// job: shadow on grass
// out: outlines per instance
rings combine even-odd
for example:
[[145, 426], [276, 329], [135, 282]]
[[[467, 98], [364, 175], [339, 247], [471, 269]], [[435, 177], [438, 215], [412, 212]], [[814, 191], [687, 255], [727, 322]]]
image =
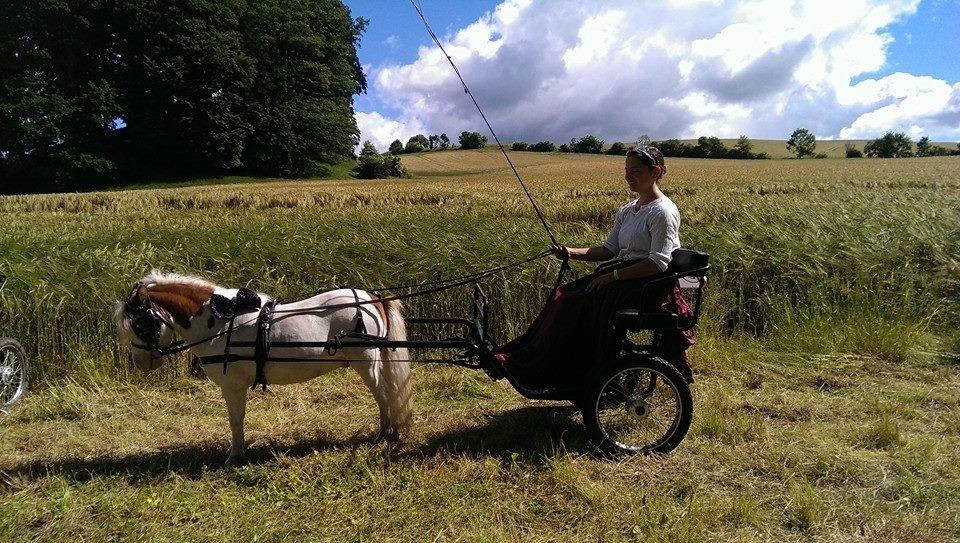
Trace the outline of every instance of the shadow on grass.
[[[195, 479], [207, 472], [230, 468], [226, 466], [227, 451], [224, 442], [191, 445], [124, 455], [107, 455], [79, 458], [66, 458], [49, 461], [35, 461], [8, 467], [0, 466], [0, 488], [12, 481], [19, 479], [33, 480], [52, 475], [61, 475], [73, 481], [85, 481], [98, 476], [124, 476], [134, 481], [175, 473], [186, 478]], [[307, 456], [316, 451], [344, 448], [348, 449], [371, 443], [370, 436], [354, 436], [345, 440], [335, 440], [324, 436], [310, 440], [303, 440], [291, 445], [286, 445], [268, 442], [247, 447], [245, 464], [252, 465], [268, 463], [281, 456], [298, 458]]]
[[[565, 452], [585, 452], [589, 450], [582, 425], [576, 417], [574, 407], [550, 405], [527, 406], [489, 415], [486, 421], [474, 426], [463, 426], [428, 435], [424, 442], [402, 447], [391, 456], [395, 460], [413, 460], [443, 455], [464, 455], [475, 458], [492, 457], [507, 461], [532, 465], [542, 465], [552, 457]], [[17, 486], [16, 480], [34, 480], [53, 475], [63, 476], [73, 481], [84, 481], [101, 476], [120, 476], [136, 481], [174, 473], [192, 479], [201, 477], [204, 473], [225, 469], [226, 450], [223, 442], [216, 442], [122, 455], [106, 455], [78, 458], [65, 458], [48, 461], [33, 461], [9, 467], [0, 466], [0, 486]], [[280, 457], [305, 457], [317, 451], [358, 448], [372, 443], [370, 436], [356, 435], [346, 439], [335, 439], [325, 436], [288, 445], [268, 442], [248, 446], [246, 464], [253, 465], [269, 463]]]
[[591, 451], [583, 426], [574, 407], [559, 405], [533, 405], [490, 414], [487, 419], [476, 425], [464, 425], [427, 436], [426, 442], [401, 453], [401, 457], [430, 457], [440, 455], [461, 455], [475, 458], [492, 457], [524, 464], [540, 465], [557, 455], [567, 453], [586, 453]]

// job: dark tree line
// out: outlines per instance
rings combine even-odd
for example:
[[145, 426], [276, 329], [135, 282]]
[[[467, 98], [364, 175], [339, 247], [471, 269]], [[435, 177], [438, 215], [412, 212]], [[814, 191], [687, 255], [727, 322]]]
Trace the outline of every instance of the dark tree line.
[[140, 0], [122, 3], [111, 0], [7, 0], [0, 4], [0, 192], [26, 192], [84, 189], [108, 183], [155, 176], [186, 176], [237, 171], [291, 177], [322, 174], [327, 165], [352, 156], [359, 136], [351, 98], [367, 88], [355, 48], [367, 22], [354, 18], [339, 0]]
[[660, 141], [653, 141], [643, 134], [635, 143], [614, 142], [606, 149], [604, 141], [592, 135], [587, 135], [581, 138], [574, 138], [568, 143], [562, 144], [558, 147], [548, 141], [542, 141], [532, 145], [522, 141], [513, 142], [511, 149], [515, 151], [558, 152], [616, 155], [624, 155], [638, 144], [648, 144], [658, 147], [665, 156], [672, 157], [717, 158], [755, 159], [769, 158], [766, 153], [752, 153], [752, 144], [748, 138], [741, 136], [733, 148], [729, 148], [717, 137], [700, 137], [696, 144], [689, 144], [677, 139], [671, 139]]
[[[439, 150], [445, 150], [455, 148], [446, 133], [436, 135], [428, 135], [418, 134], [409, 138], [405, 146], [399, 139], [395, 140], [390, 144], [388, 152], [394, 155]], [[478, 132], [463, 131], [458, 139], [460, 149], [480, 149], [486, 146], [489, 138]]]

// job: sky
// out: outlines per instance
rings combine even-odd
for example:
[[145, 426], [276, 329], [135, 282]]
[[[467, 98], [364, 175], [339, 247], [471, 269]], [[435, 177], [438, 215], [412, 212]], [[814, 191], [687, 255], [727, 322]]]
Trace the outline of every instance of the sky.
[[[820, 139], [873, 139], [892, 129], [936, 141], [960, 141], [960, 0], [418, 0], [502, 141], [549, 139], [559, 143], [591, 133], [609, 141], [635, 141], [642, 133], [657, 139], [709, 136], [785, 140], [796, 127], [810, 128]], [[406, 140], [417, 133], [448, 133], [454, 141], [462, 130], [486, 131], [482, 121], [407, 0], [344, 0], [354, 15], [370, 20], [359, 51], [368, 81], [368, 93], [354, 98], [361, 137], [384, 151], [394, 139]]]

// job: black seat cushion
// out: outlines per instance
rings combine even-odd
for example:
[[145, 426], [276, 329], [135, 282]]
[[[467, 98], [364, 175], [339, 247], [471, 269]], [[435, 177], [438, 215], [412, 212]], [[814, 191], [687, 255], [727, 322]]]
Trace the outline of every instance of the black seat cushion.
[[671, 273], [682, 273], [706, 267], [709, 263], [709, 254], [691, 249], [679, 248], [672, 252], [671, 260], [667, 271]]

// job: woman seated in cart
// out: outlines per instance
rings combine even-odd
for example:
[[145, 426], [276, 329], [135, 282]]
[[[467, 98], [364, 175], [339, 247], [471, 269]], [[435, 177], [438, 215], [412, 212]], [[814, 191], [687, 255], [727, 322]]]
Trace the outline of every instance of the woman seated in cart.
[[[627, 153], [625, 164], [625, 180], [637, 198], [625, 204], [617, 211], [611, 231], [602, 245], [580, 248], [556, 245], [551, 248], [556, 257], [593, 262], [609, 261], [593, 273], [562, 286], [525, 334], [498, 349], [498, 358], [515, 374], [542, 377], [545, 371], [556, 378], [556, 385], [572, 384], [583, 378], [594, 360], [604, 355], [603, 349], [610, 345], [610, 317], [618, 309], [657, 307], [675, 312], [683, 317], [691, 314], [689, 306], [683, 298], [677, 285], [665, 283], [644, 292], [645, 281], [667, 271], [673, 251], [681, 246], [679, 237], [680, 217], [677, 205], [660, 190], [659, 182], [667, 170], [662, 152], [651, 146], [638, 146]], [[661, 356], [672, 362], [689, 382], [693, 381], [692, 371], [683, 351], [693, 343], [692, 332], [666, 332], [661, 342]]]

